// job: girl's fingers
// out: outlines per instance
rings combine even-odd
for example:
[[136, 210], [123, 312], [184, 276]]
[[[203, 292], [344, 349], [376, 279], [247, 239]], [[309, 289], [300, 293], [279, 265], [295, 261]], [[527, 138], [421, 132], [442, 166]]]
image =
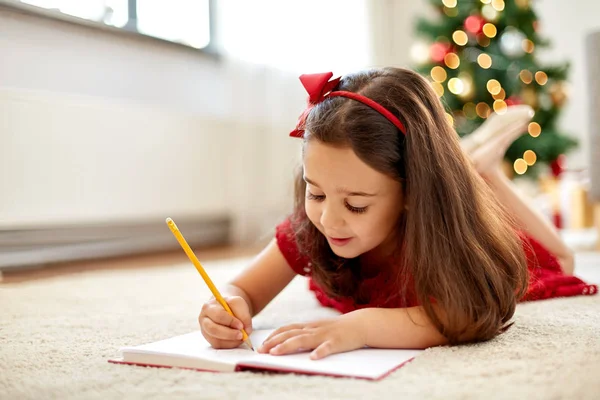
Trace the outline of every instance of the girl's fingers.
[[280, 344], [272, 348], [268, 353], [275, 355], [282, 355], [296, 353], [303, 351], [313, 350], [321, 344], [321, 339], [317, 335], [313, 334], [305, 334], [307, 333], [293, 336], [284, 341]]
[[318, 346], [315, 350], [311, 352], [310, 357], [311, 359], [316, 360], [321, 359], [332, 354], [337, 353], [341, 350], [335, 347], [337, 347], [333, 341], [325, 341]]
[[248, 334], [250, 334], [252, 330], [252, 319], [248, 305], [244, 299], [240, 297], [230, 297], [226, 299], [226, 300], [236, 318], [234, 318], [242, 323], [242, 328], [245, 328]]
[[208, 335], [221, 340], [238, 341], [242, 341], [242, 332], [239, 330], [233, 329], [229, 327], [218, 324], [208, 318], [204, 318], [202, 321], [202, 327]]
[[212, 307], [206, 312], [206, 316], [211, 320], [220, 325], [229, 327], [240, 330], [244, 327], [243, 323], [238, 319], [228, 314], [222, 306], [216, 305], [215, 307]]
[[263, 343], [265, 343], [273, 338], [273, 337], [290, 330], [296, 330], [301, 329], [305, 327], [305, 324], [291, 324], [277, 329], [268, 336]]
[[302, 329], [291, 329], [282, 332], [278, 334], [271, 335], [267, 340], [265, 340], [259, 350], [260, 352], [269, 353], [270, 349], [278, 345], [292, 337], [300, 335], [307, 334], [307, 331]]

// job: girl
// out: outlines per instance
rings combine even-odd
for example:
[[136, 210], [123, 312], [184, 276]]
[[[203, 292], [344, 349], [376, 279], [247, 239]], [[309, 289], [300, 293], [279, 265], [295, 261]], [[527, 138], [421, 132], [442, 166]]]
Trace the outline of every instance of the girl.
[[231, 348], [241, 345], [241, 328], [251, 331], [253, 318], [298, 274], [310, 277], [309, 285], [322, 305], [338, 309], [342, 314], [336, 318], [282, 327], [274, 332], [257, 350], [277, 355], [310, 350], [313, 359], [366, 346], [384, 348], [416, 348], [489, 340], [507, 329], [518, 301], [597, 292], [595, 287], [573, 277], [573, 256], [550, 225], [518, 196], [500, 170], [500, 162], [507, 147], [525, 129], [522, 121], [478, 146], [469, 146], [470, 159], [466, 156], [438, 98], [425, 79], [408, 69], [384, 68], [357, 73], [330, 81], [333, 73], [302, 75], [301, 80], [309, 94], [309, 105], [291, 135], [303, 139], [303, 164], [296, 177], [296, 199], [294, 213], [276, 228], [275, 238], [229, 286], [227, 300], [237, 318], [230, 317], [213, 298], [203, 306], [198, 320], [204, 336], [214, 348]]

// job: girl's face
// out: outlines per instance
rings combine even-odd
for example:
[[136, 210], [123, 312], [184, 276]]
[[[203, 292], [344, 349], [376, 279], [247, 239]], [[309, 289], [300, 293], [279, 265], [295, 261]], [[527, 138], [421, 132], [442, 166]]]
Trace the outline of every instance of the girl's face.
[[394, 239], [394, 231], [403, 208], [403, 197], [401, 183], [394, 179], [375, 170], [360, 160], [350, 147], [335, 147], [310, 139], [305, 145], [303, 158], [304, 168], [304, 178], [307, 183], [305, 209], [309, 219], [327, 239], [331, 248], [336, 255], [346, 258], [354, 258], [374, 250], [377, 252]]

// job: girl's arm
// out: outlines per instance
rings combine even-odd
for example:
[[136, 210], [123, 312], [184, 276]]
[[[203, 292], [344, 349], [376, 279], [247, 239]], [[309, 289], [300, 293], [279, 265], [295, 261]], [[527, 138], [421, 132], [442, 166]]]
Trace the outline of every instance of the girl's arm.
[[418, 307], [390, 309], [378, 308], [373, 308], [358, 310], [348, 314], [350, 318], [356, 317], [363, 321], [365, 328], [365, 345], [376, 348], [401, 348], [422, 349], [435, 346], [447, 344], [447, 340], [435, 327], [424, 312], [423, 307], [417, 306]]
[[236, 277], [225, 291], [230, 296], [239, 296], [243, 298], [249, 306], [251, 315], [255, 316], [278, 294], [289, 284], [296, 274], [290, 267], [279, 249], [275, 238], [265, 248], [240, 275]]

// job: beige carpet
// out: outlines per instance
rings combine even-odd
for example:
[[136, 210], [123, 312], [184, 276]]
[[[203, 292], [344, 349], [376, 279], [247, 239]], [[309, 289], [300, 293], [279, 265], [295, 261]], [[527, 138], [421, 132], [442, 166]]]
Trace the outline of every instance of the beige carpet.
[[[249, 373], [221, 374], [116, 365], [107, 362], [121, 345], [134, 345], [196, 330], [196, 315], [208, 293], [195, 269], [188, 263], [169, 266], [130, 270], [98, 270], [21, 283], [0, 284], [0, 399], [152, 399], [156, 398], [191, 399], [328, 399], [373, 398], [408, 399], [418, 398], [437, 399], [501, 398], [508, 399], [600, 399], [600, 295], [526, 303], [519, 306], [514, 328], [499, 338], [485, 344], [429, 349], [415, 360], [380, 382], [333, 378]], [[272, 327], [297, 320], [331, 315], [329, 310], [320, 309], [306, 289], [306, 282], [298, 277], [256, 320], [255, 327]], [[221, 285], [242, 266], [244, 259], [205, 263], [216, 283]], [[578, 274], [600, 283], [600, 255], [578, 255]]]

